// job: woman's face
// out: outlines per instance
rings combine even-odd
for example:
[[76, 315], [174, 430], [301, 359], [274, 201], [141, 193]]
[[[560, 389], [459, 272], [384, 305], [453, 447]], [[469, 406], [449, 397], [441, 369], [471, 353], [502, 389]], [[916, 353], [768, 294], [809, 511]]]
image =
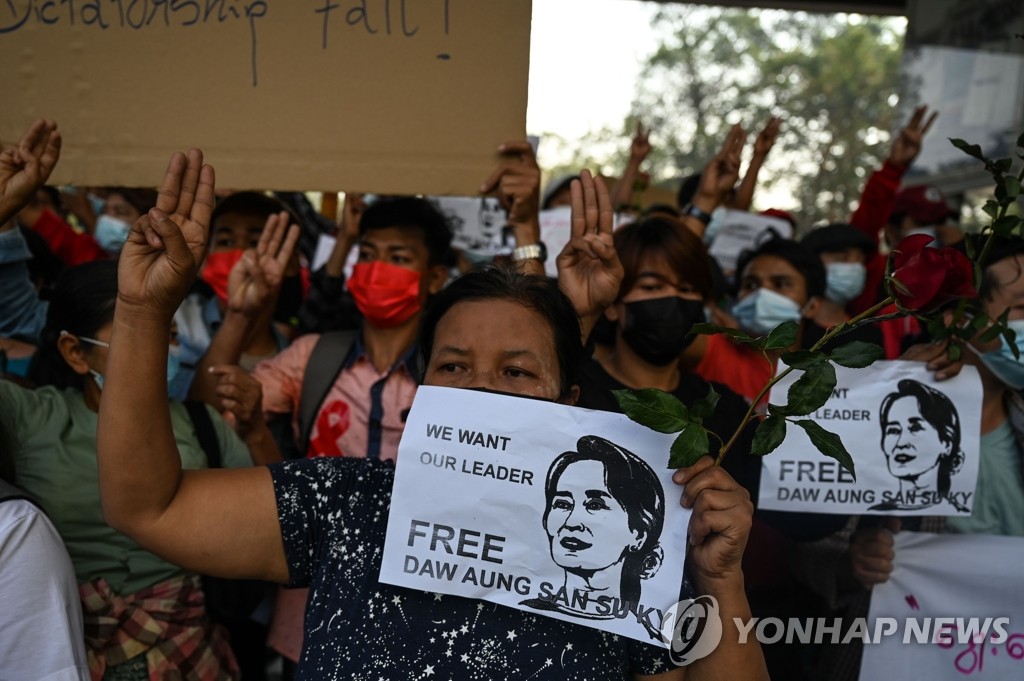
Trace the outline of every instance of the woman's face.
[[585, 460], [570, 464], [562, 473], [555, 485], [554, 495], [545, 519], [545, 529], [549, 537], [550, 549], [554, 562], [565, 570], [576, 572], [600, 571], [619, 563], [627, 552], [639, 547], [645, 539], [641, 534], [630, 529], [627, 512], [608, 490], [605, 478], [605, 465], [599, 461]]
[[496, 391], [556, 401], [560, 395], [560, 371], [552, 329], [543, 316], [531, 309], [514, 302], [502, 300], [457, 302], [441, 319], [436, 328], [432, 353], [429, 359], [424, 384], [460, 388], [484, 388]]
[[942, 441], [937, 430], [921, 415], [917, 398], [908, 396], [897, 399], [891, 404], [885, 421], [882, 425], [883, 433], [882, 444], [890, 473], [896, 478], [913, 479], [936, 467], [941, 459], [950, 453], [950, 445]]
[[121, 220], [131, 225], [138, 220], [141, 214], [136, 208], [126, 201], [122, 195], [113, 191], [107, 197], [104, 210], [105, 213]]

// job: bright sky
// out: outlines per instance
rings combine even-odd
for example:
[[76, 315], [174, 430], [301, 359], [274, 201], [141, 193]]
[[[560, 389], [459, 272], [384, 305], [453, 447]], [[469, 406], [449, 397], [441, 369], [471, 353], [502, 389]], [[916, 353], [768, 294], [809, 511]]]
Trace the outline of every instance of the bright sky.
[[626, 117], [633, 99], [642, 62], [655, 46], [651, 18], [657, 7], [656, 3], [633, 0], [534, 0], [527, 128], [529, 134], [556, 133], [568, 139], [574, 139], [605, 126], [618, 126]]

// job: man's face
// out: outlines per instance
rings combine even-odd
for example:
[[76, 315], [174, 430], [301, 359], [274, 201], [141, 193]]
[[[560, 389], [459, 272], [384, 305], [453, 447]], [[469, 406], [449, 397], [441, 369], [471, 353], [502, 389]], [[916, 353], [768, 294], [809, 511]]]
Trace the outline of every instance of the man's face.
[[422, 231], [415, 227], [389, 227], [367, 231], [359, 240], [358, 264], [368, 264], [374, 262], [382, 262], [416, 272], [421, 275], [420, 286], [420, 302], [425, 302], [428, 296], [439, 291], [445, 282], [448, 270], [442, 265], [431, 265], [429, 251], [424, 241]]
[[243, 250], [256, 247], [264, 228], [267, 217], [252, 213], [245, 213], [227, 212], [218, 217], [212, 228], [210, 252], [222, 252], [236, 250]]
[[762, 255], [755, 258], [747, 265], [740, 282], [739, 298], [743, 299], [760, 288], [766, 288], [793, 300], [801, 309], [805, 307], [808, 301], [808, 295], [805, 277], [794, 266], [784, 259], [773, 255]]

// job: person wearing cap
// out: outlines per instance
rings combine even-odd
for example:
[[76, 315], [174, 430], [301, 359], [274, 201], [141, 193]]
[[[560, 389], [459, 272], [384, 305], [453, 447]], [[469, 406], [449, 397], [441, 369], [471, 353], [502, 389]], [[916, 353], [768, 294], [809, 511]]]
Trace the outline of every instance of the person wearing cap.
[[902, 189], [896, 196], [885, 232], [890, 247], [894, 247], [903, 238], [913, 234], [925, 234], [936, 240], [935, 246], [948, 246], [963, 240], [963, 234], [958, 228], [949, 229], [950, 219], [958, 214], [950, 208], [943, 193], [937, 187], [926, 185], [917, 185]]

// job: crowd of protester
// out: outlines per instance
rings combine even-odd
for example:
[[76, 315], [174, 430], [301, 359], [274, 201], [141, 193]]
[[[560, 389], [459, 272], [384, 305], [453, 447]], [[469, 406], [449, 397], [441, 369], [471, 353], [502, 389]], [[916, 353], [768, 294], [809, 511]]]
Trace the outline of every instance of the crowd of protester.
[[[284, 678], [406, 678], [425, 660], [440, 676], [452, 663], [425, 633], [429, 621], [475, 614], [475, 628], [455, 657], [464, 662], [482, 654], [471, 642], [493, 638], [485, 660], [454, 677], [502, 678], [498, 669], [541, 668], [553, 649], [572, 642], [579, 662], [536, 678], [855, 679], [861, 651], [855, 646], [737, 644], [732, 618], [863, 616], [872, 586], [886, 580], [894, 565], [893, 534], [905, 530], [1024, 535], [1024, 485], [1018, 441], [1024, 431], [1024, 366], [997, 341], [974, 340], [958, 364], [910, 317], [860, 327], [839, 341], [864, 340], [884, 346], [886, 356], [924, 362], [943, 379], [965, 364], [977, 367], [984, 387], [978, 503], [969, 518], [922, 520], [772, 512], [758, 509], [761, 460], [748, 455], [756, 422], [747, 426], [721, 468], [708, 458], [675, 474], [683, 505], [693, 508], [686, 577], [695, 591], [717, 597], [727, 630], [718, 651], [686, 668], [675, 668], [665, 650], [537, 615], [377, 583], [387, 506], [402, 432], [419, 384], [486, 389], [600, 410], [620, 411], [613, 390], [658, 387], [691, 404], [714, 386], [721, 397], [707, 427], [731, 434], [774, 373], [782, 351], [761, 352], [723, 335], [694, 335], [692, 326], [707, 321], [762, 336], [785, 321], [800, 323], [793, 350], [810, 348], [831, 328], [882, 301], [886, 252], [907, 235], [924, 233], [947, 245], [965, 240], [954, 211], [934, 187], [900, 186], [935, 118], [922, 106], [896, 135], [882, 168], [872, 169], [849, 222], [801, 226], [785, 211], [763, 211], [788, 222], [802, 239], [771, 237], [745, 251], [728, 271], [709, 254], [725, 210], [750, 211], [761, 169], [783, 122], [772, 118], [754, 138], [746, 173], [739, 172], [748, 135], [736, 124], [700, 174], [682, 181], [677, 205], [636, 206], [633, 189], [652, 145], [639, 126], [622, 177], [607, 184], [586, 172], [552, 181], [544, 193], [533, 147], [513, 140], [498, 148], [499, 164], [480, 190], [500, 198], [516, 248], [508, 258], [458, 254], [446, 216], [426, 198], [347, 196], [340, 216], [319, 216], [304, 195], [245, 190], [221, 196], [199, 150], [173, 156], [162, 181], [148, 188], [47, 186], [62, 142], [56, 123], [42, 119], [0, 154], [0, 589], [0, 679], [266, 679], [268, 666], [280, 664]], [[1024, 241], [1005, 238], [989, 252], [975, 309], [993, 319], [1024, 320]], [[562, 251], [549, 253], [540, 240], [540, 211], [570, 205], [573, 234]], [[309, 271], [316, 241], [327, 232], [336, 239], [325, 266]], [[557, 259], [558, 280], [545, 277], [544, 259]], [[401, 598], [401, 613], [376, 606]], [[503, 637], [514, 622], [519, 638]]]

